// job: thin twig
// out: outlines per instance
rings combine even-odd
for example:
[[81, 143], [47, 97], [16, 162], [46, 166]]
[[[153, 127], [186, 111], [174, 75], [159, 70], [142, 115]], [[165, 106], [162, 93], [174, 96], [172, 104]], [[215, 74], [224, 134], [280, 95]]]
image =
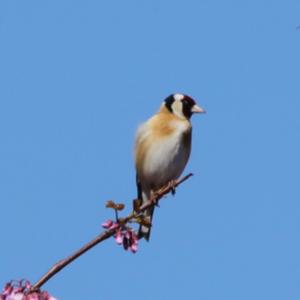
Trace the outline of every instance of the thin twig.
[[[118, 227], [113, 229], [105, 231], [92, 240], [86, 244], [81, 248], [68, 257], [63, 259], [56, 263], [49, 269], [47, 273], [42, 276], [31, 288], [29, 292], [30, 293], [37, 291], [49, 280], [60, 271], [76, 259], [95, 246], [105, 240], [116, 234]], [[139, 207], [139, 213], [157, 204], [162, 197], [167, 194], [194, 174], [190, 173], [182, 178], [168, 184], [155, 193], [151, 199]], [[135, 217], [135, 216], [132, 212], [130, 215], [124, 218], [120, 219], [120, 223], [121, 221], [123, 226]]]

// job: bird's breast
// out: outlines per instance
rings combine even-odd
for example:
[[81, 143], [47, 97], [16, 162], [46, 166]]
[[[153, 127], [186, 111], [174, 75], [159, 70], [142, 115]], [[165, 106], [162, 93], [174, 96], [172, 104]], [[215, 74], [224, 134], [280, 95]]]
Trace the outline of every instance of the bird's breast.
[[175, 128], [175, 130], [167, 135], [150, 134], [144, 138], [143, 143], [144, 149], [140, 164], [140, 170], [138, 170], [139, 175], [143, 181], [145, 181], [155, 189], [159, 188], [167, 183], [171, 180], [178, 178], [181, 174], [188, 160], [190, 153], [191, 135], [191, 131], [190, 127], [186, 128]]

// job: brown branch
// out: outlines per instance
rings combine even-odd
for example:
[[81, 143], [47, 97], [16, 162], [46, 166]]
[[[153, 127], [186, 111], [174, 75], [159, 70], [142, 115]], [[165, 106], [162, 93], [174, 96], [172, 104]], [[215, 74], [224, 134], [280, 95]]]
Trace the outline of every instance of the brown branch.
[[[86, 244], [84, 246], [68, 257], [56, 263], [49, 269], [47, 273], [42, 276], [30, 289], [29, 293], [37, 291], [49, 280], [60, 271], [76, 259], [95, 246], [100, 243], [114, 235], [118, 229], [118, 227], [113, 229], [105, 231], [92, 240]], [[178, 186], [189, 178], [194, 174], [190, 173], [182, 178], [169, 183], [158, 191], [154, 193], [153, 197], [148, 201], [139, 207], [139, 212], [141, 212], [152, 206], [156, 205], [163, 196], [174, 190], [174, 188]], [[130, 215], [124, 218], [120, 219], [120, 225], [125, 225], [130, 221], [135, 218], [135, 214], [131, 213]]]

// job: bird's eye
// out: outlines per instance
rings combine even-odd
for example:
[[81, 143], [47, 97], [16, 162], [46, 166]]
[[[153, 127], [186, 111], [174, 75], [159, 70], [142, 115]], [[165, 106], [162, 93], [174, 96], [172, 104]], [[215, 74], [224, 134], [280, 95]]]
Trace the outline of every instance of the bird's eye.
[[189, 103], [187, 99], [183, 99], [182, 101], [183, 105], [187, 106]]

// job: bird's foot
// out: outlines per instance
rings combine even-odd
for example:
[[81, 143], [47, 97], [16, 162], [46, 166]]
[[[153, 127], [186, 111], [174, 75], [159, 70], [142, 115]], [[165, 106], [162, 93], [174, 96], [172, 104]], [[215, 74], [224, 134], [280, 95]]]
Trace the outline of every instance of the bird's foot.
[[139, 213], [141, 205], [142, 205], [142, 200], [140, 199], [134, 199], [133, 202], [133, 211], [137, 213]]
[[161, 207], [159, 205], [158, 195], [160, 194], [158, 192], [154, 192], [154, 193], [151, 199], [152, 203], [157, 207]]

